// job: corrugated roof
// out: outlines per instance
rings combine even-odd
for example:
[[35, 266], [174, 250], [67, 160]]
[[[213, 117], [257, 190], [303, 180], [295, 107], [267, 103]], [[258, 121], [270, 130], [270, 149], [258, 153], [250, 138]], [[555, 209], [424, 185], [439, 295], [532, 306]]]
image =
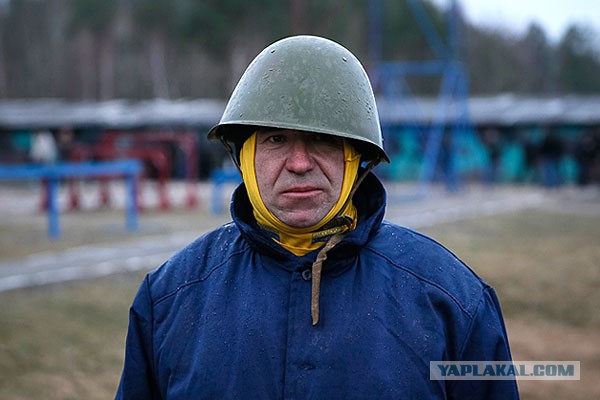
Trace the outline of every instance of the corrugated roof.
[[501, 125], [508, 126], [534, 124], [570, 124], [593, 125], [600, 124], [600, 96], [531, 97], [506, 94], [500, 95], [470, 98], [466, 104], [455, 101], [433, 98], [418, 98], [414, 100], [406, 99], [395, 101], [379, 100], [378, 105], [382, 121], [399, 124], [406, 123], [421, 123], [442, 122], [455, 119], [466, 111], [472, 124], [477, 125]]
[[55, 99], [37, 99], [31, 100], [0, 101], [0, 128], [11, 129], [28, 128], [32, 129], [70, 127], [132, 128], [147, 126], [207, 126], [218, 122], [224, 108], [224, 102], [212, 100], [153, 100], [134, 102], [122, 100], [115, 100], [99, 102], [72, 102]]
[[[152, 100], [135, 102], [122, 100], [116, 100], [100, 102], [73, 102], [56, 99], [39, 99], [35, 100], [0, 100], [0, 129], [35, 129], [69, 127], [133, 128], [148, 126], [170, 126], [174, 127], [211, 126], [218, 122], [225, 106], [223, 101], [202, 99], [196, 100]], [[378, 98], [378, 107], [382, 124], [425, 124], [453, 120], [466, 111], [472, 124], [477, 125], [501, 125], [508, 126], [530, 124], [571, 124], [594, 125], [600, 124], [600, 96], [531, 97], [509, 94], [470, 98], [466, 105], [455, 101], [444, 101], [434, 97], [407, 98], [394, 101]]]

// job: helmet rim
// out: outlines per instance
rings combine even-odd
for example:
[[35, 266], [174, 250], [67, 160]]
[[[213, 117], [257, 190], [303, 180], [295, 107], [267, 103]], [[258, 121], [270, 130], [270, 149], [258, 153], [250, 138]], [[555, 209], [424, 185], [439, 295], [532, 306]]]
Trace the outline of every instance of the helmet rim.
[[258, 127], [267, 127], [321, 133], [352, 139], [365, 160], [380, 158], [389, 163], [389, 158], [384, 150], [380, 124], [375, 99], [369, 79], [359, 60], [346, 48], [335, 42], [318, 36], [299, 35], [285, 38], [272, 44], [259, 53], [246, 69], [232, 93], [219, 122], [208, 133], [208, 139], [238, 142]]

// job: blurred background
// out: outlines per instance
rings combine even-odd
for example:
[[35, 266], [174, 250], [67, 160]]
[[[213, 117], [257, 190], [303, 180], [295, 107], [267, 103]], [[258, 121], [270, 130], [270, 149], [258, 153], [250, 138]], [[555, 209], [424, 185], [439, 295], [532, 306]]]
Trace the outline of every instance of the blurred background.
[[[600, 126], [600, 9], [594, 0], [549, 1], [407, 0], [153, 0], [0, 0], [0, 303], [0, 399], [112, 398], [121, 369], [128, 308], [142, 276], [195, 237], [228, 220], [228, 198], [239, 179], [220, 145], [207, 142], [206, 133], [219, 119], [230, 93], [249, 62], [268, 44], [291, 34], [316, 34], [335, 40], [356, 54], [369, 74], [376, 95], [386, 150], [393, 163], [376, 167], [389, 192], [387, 219], [426, 232], [449, 247], [499, 291], [516, 360], [582, 360], [581, 382], [520, 382], [524, 399], [600, 397], [600, 349]], [[133, 184], [123, 165], [113, 163], [126, 158], [141, 167]]]
[[[599, 181], [597, 155], [600, 119], [600, 12], [590, 1], [541, 3], [505, 2], [444, 1], [388, 0], [314, 1], [304, 0], [247, 2], [234, 0], [205, 1], [179, 0], [1, 0], [0, 9], [0, 161], [4, 163], [107, 157], [106, 130], [125, 147], [130, 133], [178, 131], [192, 136], [197, 161], [185, 168], [185, 152], [171, 142], [162, 146], [170, 150], [169, 176], [178, 177], [191, 174], [205, 180], [225, 159], [219, 145], [212, 147], [203, 139], [207, 130], [219, 120], [226, 99], [249, 62], [266, 45], [286, 35], [304, 33], [323, 35], [344, 44], [364, 62], [377, 93], [387, 150], [395, 162], [380, 171], [392, 180], [422, 180], [467, 178], [511, 182], [537, 182], [547, 185]], [[83, 143], [97, 148], [71, 149]]]

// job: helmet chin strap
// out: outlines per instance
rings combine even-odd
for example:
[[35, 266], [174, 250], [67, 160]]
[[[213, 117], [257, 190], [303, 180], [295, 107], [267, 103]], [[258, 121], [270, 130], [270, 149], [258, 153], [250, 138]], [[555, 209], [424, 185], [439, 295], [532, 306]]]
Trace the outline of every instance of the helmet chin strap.
[[219, 139], [225, 148], [227, 152], [229, 157], [238, 171], [238, 172], [243, 179], [243, 177], [241, 167], [237, 159], [236, 159], [234, 151], [231, 146], [229, 142], [226, 141], [223, 135], [219, 135]]
[[[327, 253], [342, 241], [348, 231], [332, 235], [323, 247], [319, 252], [311, 267], [312, 282], [311, 307], [312, 326], [318, 325], [319, 320], [319, 308], [320, 286], [323, 262], [327, 259]], [[334, 217], [332, 221], [338, 221], [352, 226], [353, 221], [349, 220], [343, 213], [347, 205], [351, 200], [357, 189], [368, 174], [381, 160], [381, 158], [376, 158], [367, 164], [363, 172], [355, 181], [346, 202], [338, 214]]]
[[[346, 219], [343, 214], [343, 212], [346, 208], [348, 204], [352, 199], [355, 193], [362, 182], [366, 177], [371, 170], [381, 162], [381, 158], [379, 157], [373, 160], [372, 160], [366, 165], [362, 174], [358, 175], [348, 196], [345, 202], [340, 211], [336, 216], [332, 219], [333, 221], [338, 220], [341, 218]], [[351, 225], [352, 221], [349, 222]]]

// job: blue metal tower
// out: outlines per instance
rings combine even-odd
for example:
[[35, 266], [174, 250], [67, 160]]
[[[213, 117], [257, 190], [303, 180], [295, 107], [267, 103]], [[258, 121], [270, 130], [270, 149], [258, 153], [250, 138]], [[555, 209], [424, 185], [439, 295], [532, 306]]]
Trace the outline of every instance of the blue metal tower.
[[370, 71], [375, 86], [388, 101], [393, 102], [401, 99], [414, 98], [405, 79], [411, 76], [434, 76], [441, 77], [441, 85], [436, 100], [433, 116], [428, 126], [422, 126], [418, 128], [425, 130], [426, 141], [419, 173], [418, 195], [425, 195], [430, 183], [434, 177], [436, 166], [440, 160], [442, 146], [445, 147], [443, 166], [446, 184], [449, 190], [457, 190], [459, 186], [459, 178], [455, 166], [456, 148], [454, 137], [469, 126], [468, 105], [468, 78], [466, 69], [459, 59], [459, 48], [460, 40], [458, 7], [455, 0], [450, 0], [450, 6], [446, 15], [447, 37], [442, 39], [431, 21], [421, 0], [405, 0], [413, 17], [417, 22], [434, 56], [433, 60], [419, 61], [387, 61], [382, 59], [382, 44], [384, 40], [382, 33], [382, 25], [384, 8], [383, 0], [369, 0], [369, 44], [371, 63]]

